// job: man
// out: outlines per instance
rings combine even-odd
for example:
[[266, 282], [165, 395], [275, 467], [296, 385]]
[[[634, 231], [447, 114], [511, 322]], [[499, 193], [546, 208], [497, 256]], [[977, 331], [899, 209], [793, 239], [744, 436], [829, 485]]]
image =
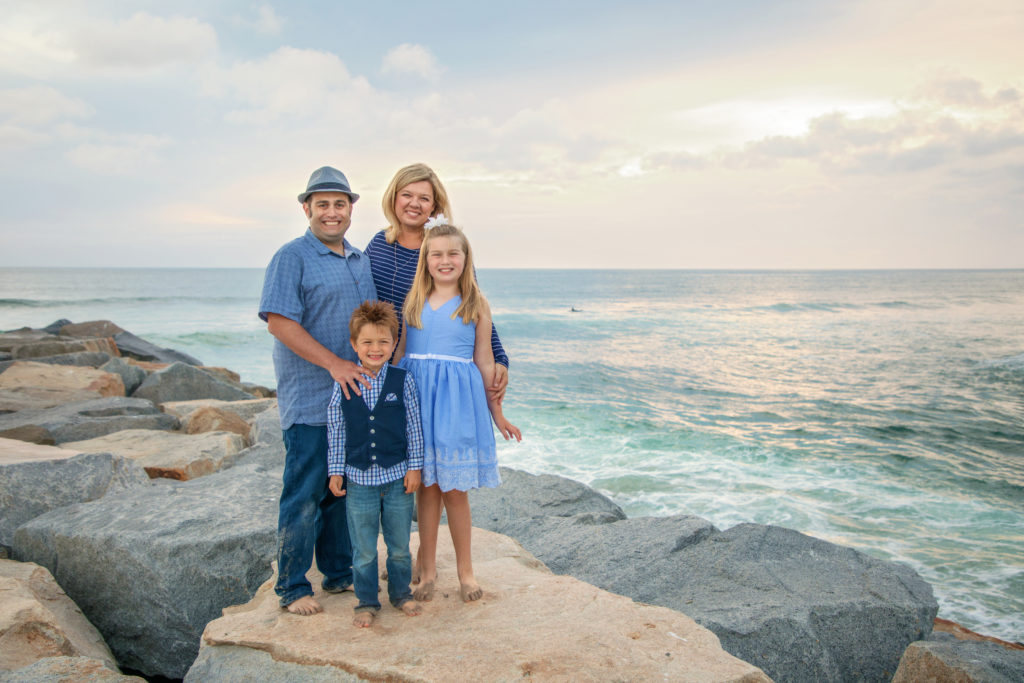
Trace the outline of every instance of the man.
[[368, 386], [367, 371], [359, 367], [348, 335], [348, 321], [353, 310], [364, 301], [377, 298], [367, 258], [344, 238], [358, 194], [352, 192], [345, 174], [331, 167], [322, 167], [311, 174], [306, 191], [297, 197], [310, 224], [304, 235], [284, 245], [267, 266], [259, 312], [275, 339], [273, 355], [286, 458], [278, 522], [278, 579], [275, 588], [282, 606], [294, 614], [311, 615], [322, 610], [305, 575], [315, 554], [317, 566], [324, 576], [322, 587], [326, 592], [341, 592], [352, 587], [351, 547], [345, 514], [345, 500], [329, 493], [327, 467], [327, 408], [335, 381], [347, 392], [361, 394], [360, 385]]

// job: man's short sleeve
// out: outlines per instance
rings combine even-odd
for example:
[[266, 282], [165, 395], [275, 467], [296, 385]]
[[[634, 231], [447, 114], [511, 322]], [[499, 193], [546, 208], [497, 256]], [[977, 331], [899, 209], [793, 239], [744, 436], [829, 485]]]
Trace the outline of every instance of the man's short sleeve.
[[259, 317], [266, 322], [270, 313], [277, 314], [301, 323], [304, 310], [301, 284], [304, 266], [301, 256], [288, 243], [275, 254], [266, 270], [259, 309]]

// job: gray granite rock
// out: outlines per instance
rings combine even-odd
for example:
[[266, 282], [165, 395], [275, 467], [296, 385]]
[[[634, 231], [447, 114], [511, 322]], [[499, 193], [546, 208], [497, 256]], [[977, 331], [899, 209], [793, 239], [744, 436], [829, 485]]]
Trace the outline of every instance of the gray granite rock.
[[283, 437], [278, 409], [276, 406], [257, 415], [251, 420], [250, 441], [253, 445], [260, 444], [283, 444]]
[[174, 430], [178, 428], [180, 422], [174, 416], [162, 413], [151, 401], [142, 398], [109, 397], [69, 403], [45, 409], [21, 411], [0, 415], [0, 432], [10, 429], [32, 425], [40, 426], [47, 431], [56, 443], [61, 443], [86, 440], [128, 429]]
[[203, 371], [191, 365], [181, 362], [175, 362], [168, 367], [150, 374], [133, 393], [134, 397], [145, 398], [157, 403], [205, 398], [213, 398], [229, 401], [252, 399], [252, 396], [231, 382]]
[[42, 332], [53, 335], [59, 335], [62, 328], [67, 325], [72, 324], [71, 320], [65, 319], [58, 319], [58, 320], [45, 327], [40, 329], [40, 332]]
[[[97, 368], [111, 360], [112, 356], [109, 353], [97, 351], [81, 351], [77, 352], [67, 353], [57, 355], [32, 358], [34, 362], [45, 363], [55, 365], [69, 365], [90, 367]], [[0, 360], [0, 372], [2, 372], [14, 362], [14, 359]]]
[[125, 385], [125, 393], [129, 396], [140, 386], [147, 376], [146, 371], [139, 367], [130, 363], [119, 357], [114, 357], [105, 362], [101, 365], [99, 369], [120, 375]]
[[10, 547], [17, 527], [51, 510], [74, 504], [96, 500], [112, 492], [120, 492], [139, 487], [149, 488], [150, 480], [143, 468], [133, 461], [106, 453], [76, 455], [64, 460], [45, 460], [0, 465], [0, 544]]
[[115, 335], [114, 340], [122, 354], [141, 360], [170, 363], [181, 362], [191, 365], [198, 366], [204, 363], [187, 354], [171, 349], [160, 347], [136, 336], [130, 332], [125, 331]]
[[950, 636], [943, 638], [933, 638], [913, 643], [905, 651], [892, 683], [917, 683], [921, 681], [949, 681], [959, 683], [1024, 683], [1024, 650], [1008, 648], [993, 642], [959, 640]]
[[366, 679], [333, 666], [276, 661], [270, 654], [256, 649], [233, 646], [204, 647], [200, 648], [198, 657], [184, 678], [185, 683], [205, 683], [213, 681], [220, 683], [251, 683], [256, 680], [262, 683], [292, 683], [298, 681], [305, 683], [360, 683]]
[[14, 557], [44, 565], [105, 638], [122, 667], [149, 674], [181, 679], [197, 656], [202, 629], [226, 607], [247, 602], [270, 575], [276, 544], [277, 506], [281, 483], [281, 469], [252, 463], [187, 482], [158, 481], [148, 488], [129, 490], [120, 495], [52, 511], [21, 526], [14, 535]]
[[580, 482], [554, 475], [537, 475], [502, 467], [500, 471], [502, 480], [501, 487], [472, 490], [469, 494], [474, 526], [509, 535], [523, 542], [512, 530], [523, 531], [518, 522], [525, 519], [549, 517], [566, 517], [588, 512], [607, 516], [611, 519], [624, 519], [625, 515], [621, 508], [605, 496]]

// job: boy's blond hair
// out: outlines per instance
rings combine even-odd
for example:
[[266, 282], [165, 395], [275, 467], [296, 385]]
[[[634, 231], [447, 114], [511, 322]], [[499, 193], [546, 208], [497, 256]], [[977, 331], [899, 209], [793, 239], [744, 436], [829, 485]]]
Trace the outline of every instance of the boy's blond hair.
[[365, 301], [356, 308], [351, 315], [349, 323], [350, 339], [355, 342], [361, 330], [366, 324], [384, 327], [391, 332], [393, 339], [398, 339], [399, 324], [397, 316], [392, 305], [381, 301]]

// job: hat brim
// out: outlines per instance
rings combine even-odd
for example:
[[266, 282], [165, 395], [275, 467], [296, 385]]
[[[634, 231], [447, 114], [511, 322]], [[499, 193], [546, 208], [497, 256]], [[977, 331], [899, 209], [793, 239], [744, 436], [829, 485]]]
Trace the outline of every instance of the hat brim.
[[298, 202], [305, 203], [311, 195], [317, 192], [339, 192], [348, 195], [352, 204], [358, 200], [360, 195], [353, 192], [346, 186], [336, 183], [324, 183], [313, 186], [304, 192], [298, 195]]

